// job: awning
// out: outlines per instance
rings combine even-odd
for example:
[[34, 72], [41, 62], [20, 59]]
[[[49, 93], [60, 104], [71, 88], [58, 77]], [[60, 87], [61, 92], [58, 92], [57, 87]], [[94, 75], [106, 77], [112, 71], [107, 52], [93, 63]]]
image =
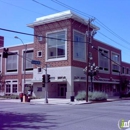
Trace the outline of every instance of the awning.
[[[58, 79], [56, 80], [50, 80], [51, 83], [58, 82], [67, 82], [67, 80], [65, 79]], [[42, 83], [42, 80], [32, 80], [33, 83]]]

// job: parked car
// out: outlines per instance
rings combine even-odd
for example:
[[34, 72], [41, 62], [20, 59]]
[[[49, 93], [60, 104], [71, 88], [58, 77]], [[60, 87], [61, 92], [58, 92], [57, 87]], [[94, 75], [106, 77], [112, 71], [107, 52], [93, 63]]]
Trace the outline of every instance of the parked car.
[[125, 93], [121, 93], [120, 95], [120, 98], [125, 97], [130, 97], [130, 91], [129, 91]]

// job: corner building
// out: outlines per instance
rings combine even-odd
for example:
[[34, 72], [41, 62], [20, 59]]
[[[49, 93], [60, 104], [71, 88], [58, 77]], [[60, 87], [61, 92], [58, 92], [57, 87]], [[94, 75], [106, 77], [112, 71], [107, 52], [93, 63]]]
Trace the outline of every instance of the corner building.
[[[33, 96], [40, 97], [45, 97], [44, 92], [45, 94], [45, 89], [42, 85], [42, 75], [46, 73], [44, 69], [46, 63], [48, 65], [47, 69], [47, 73], [51, 75], [51, 81], [48, 85], [48, 98], [70, 98], [70, 96], [74, 96], [79, 92], [77, 91], [86, 90], [86, 76], [82, 70], [87, 66], [88, 52], [87, 53], [88, 47], [86, 32], [88, 31], [88, 21], [70, 11], [66, 11], [38, 18], [37, 18], [35, 22], [26, 25], [34, 30], [34, 43], [29, 44], [30, 48], [31, 49], [27, 48], [27, 50], [31, 50], [27, 53], [31, 53], [30, 58], [33, 60], [41, 61], [41, 65], [28, 65], [33, 69], [26, 69], [26, 84], [30, 84], [33, 85]], [[94, 91], [102, 91], [108, 93], [109, 97], [118, 94], [120, 91], [120, 80], [122, 75], [130, 81], [130, 64], [122, 62], [121, 57], [121, 50], [118, 49], [100, 41], [93, 39], [92, 43], [98, 50], [98, 51], [92, 48], [89, 49], [93, 57], [92, 63], [93, 61], [97, 67], [99, 65], [99, 74], [93, 77], [93, 83]], [[21, 73], [21, 68], [18, 68], [19, 74], [18, 72], [19, 78], [15, 77], [17, 80], [17, 89], [18, 91], [14, 94], [19, 94], [23, 89], [24, 86], [23, 81], [23, 70]], [[99, 28], [92, 24], [91, 24], [89, 29], [92, 30], [92, 29], [99, 30]], [[89, 77], [88, 82], [89, 90], [91, 90], [91, 83]], [[8, 74], [6, 77], [6, 81], [9, 75], [14, 79], [14, 75]], [[6, 94], [7, 86], [5, 86], [4, 94]], [[109, 58], [104, 57], [100, 52], [101, 52]], [[23, 49], [24, 48], [23, 44], [19, 49]], [[10, 91], [11, 95], [14, 92]], [[64, 40], [58, 40], [62, 38]], [[16, 50], [18, 49], [16, 46]], [[123, 64], [123, 68], [121, 67]]]

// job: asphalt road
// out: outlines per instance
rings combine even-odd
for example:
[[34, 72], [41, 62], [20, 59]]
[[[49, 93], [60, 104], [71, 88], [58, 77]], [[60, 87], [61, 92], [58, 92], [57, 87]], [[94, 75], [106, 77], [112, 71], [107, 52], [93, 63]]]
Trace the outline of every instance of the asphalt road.
[[0, 102], [0, 130], [52, 130], [119, 130], [118, 125], [117, 127], [118, 122], [120, 119], [124, 119], [126, 121], [130, 120], [130, 101], [128, 100], [124, 100], [122, 101], [118, 101], [102, 103], [89, 104], [77, 105], [43, 105], [35, 104], [35, 105], [27, 103], [8, 103]]

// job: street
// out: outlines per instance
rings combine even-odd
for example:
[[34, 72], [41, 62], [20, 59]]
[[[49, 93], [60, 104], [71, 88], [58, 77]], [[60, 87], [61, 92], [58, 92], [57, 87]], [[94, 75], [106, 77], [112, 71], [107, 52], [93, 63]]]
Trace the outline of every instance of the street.
[[130, 120], [130, 113], [129, 115], [130, 109], [130, 101], [128, 100], [123, 100], [119, 101], [100, 103], [89, 104], [75, 105], [52, 105], [40, 104], [20, 103], [0, 102], [0, 130], [25, 130], [23, 129], [30, 130], [81, 130], [119, 130], [118, 125], [117, 125], [119, 120], [123, 119], [126, 121]]

